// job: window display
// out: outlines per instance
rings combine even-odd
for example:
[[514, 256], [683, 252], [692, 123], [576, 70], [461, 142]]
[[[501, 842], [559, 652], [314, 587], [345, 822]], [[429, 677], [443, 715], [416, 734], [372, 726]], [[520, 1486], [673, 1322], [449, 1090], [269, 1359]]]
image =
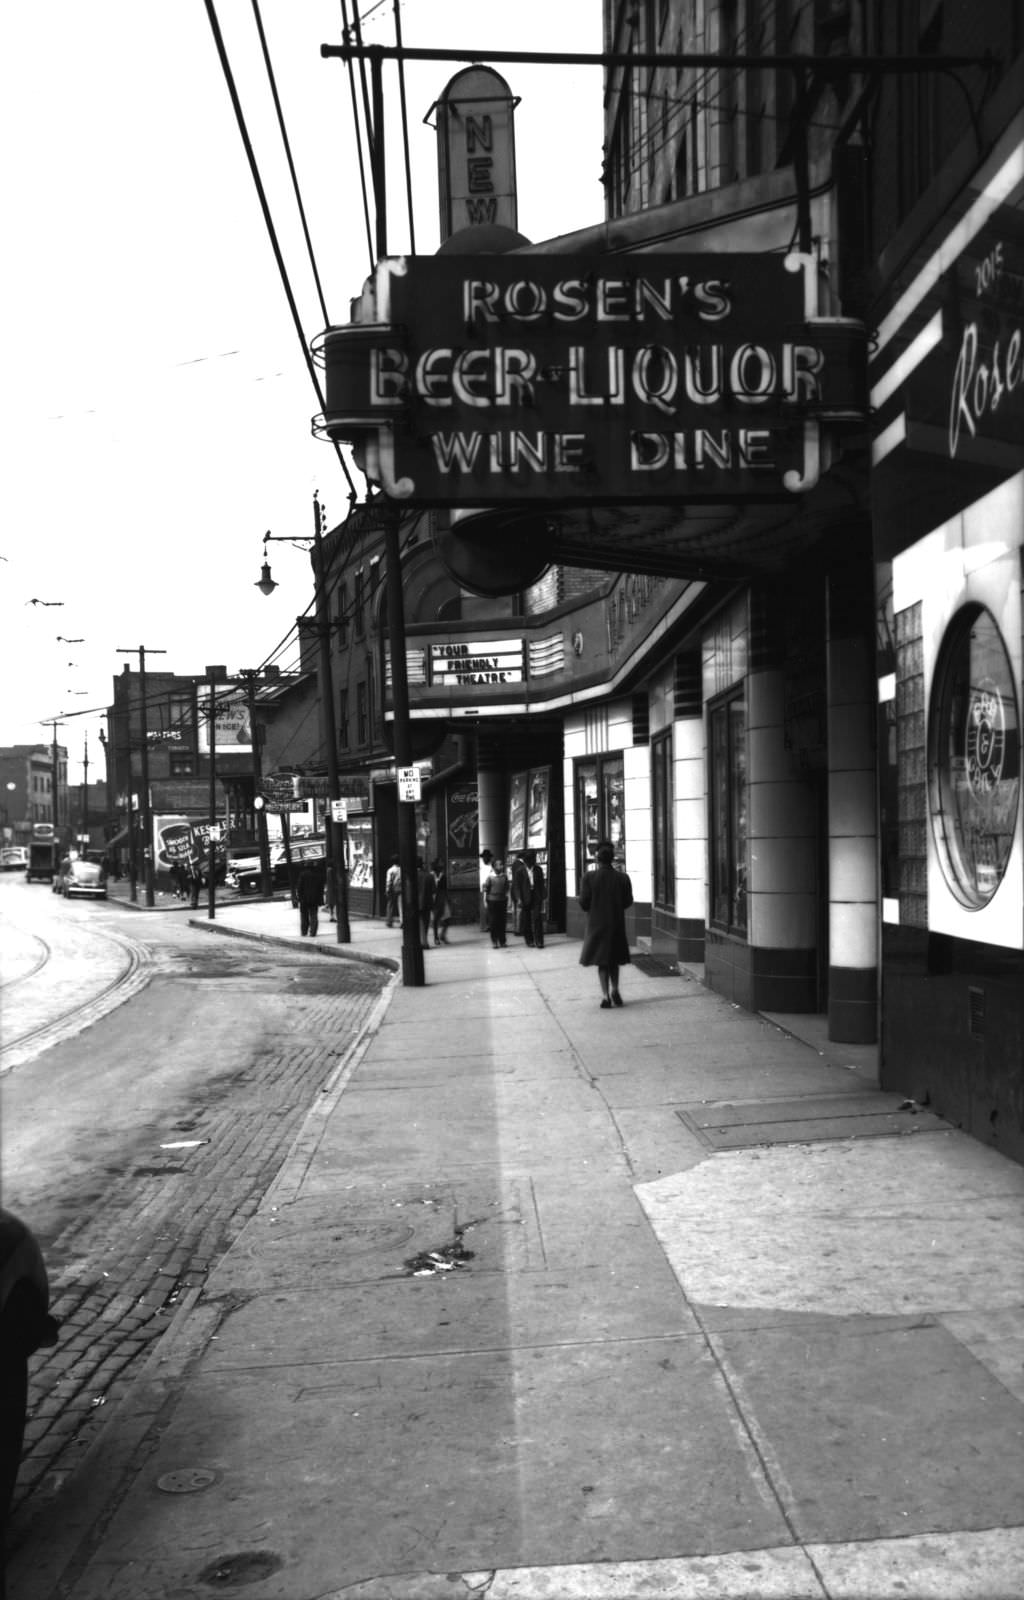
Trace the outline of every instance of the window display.
[[937, 662], [930, 728], [931, 803], [932, 825], [944, 876], [956, 897], [969, 909], [980, 909], [993, 898], [1004, 876], [1013, 846], [1020, 792], [1020, 734], [1017, 698], [1009, 655], [990, 611], [976, 604], [964, 608], [951, 620]]
[[528, 782], [528, 772], [513, 773], [510, 780], [509, 817], [507, 848], [509, 855], [526, 847], [526, 825]]
[[576, 762], [577, 848], [578, 852], [577, 871], [580, 883], [584, 873], [595, 865], [598, 844], [605, 839], [613, 845], [615, 865], [624, 869], [626, 864], [624, 763], [622, 755], [608, 755]]
[[372, 832], [373, 820], [370, 816], [358, 817], [350, 816], [347, 824], [349, 871], [349, 889], [373, 891], [373, 837]]
[[550, 778], [550, 767], [532, 769], [529, 776], [529, 797], [526, 826], [526, 844], [528, 848], [546, 851], [548, 844], [547, 832]]

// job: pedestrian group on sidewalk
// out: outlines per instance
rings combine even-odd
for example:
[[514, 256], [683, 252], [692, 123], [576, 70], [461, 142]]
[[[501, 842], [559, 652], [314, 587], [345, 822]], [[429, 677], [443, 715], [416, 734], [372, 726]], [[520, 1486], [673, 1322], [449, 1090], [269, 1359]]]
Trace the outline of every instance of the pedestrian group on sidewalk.
[[[614, 865], [614, 846], [603, 840], [596, 849], [596, 866], [585, 874], [578, 901], [587, 918], [579, 961], [582, 966], [597, 966], [602, 1009], [621, 1008], [624, 1003], [619, 986], [620, 967], [631, 962], [625, 914], [634, 903], [630, 877]], [[507, 949], [510, 905], [512, 909], [512, 930], [531, 948], [544, 948], [547, 892], [546, 876], [534, 850], [517, 850], [508, 873], [503, 859], [485, 848], [480, 854], [481, 929], [489, 934], [493, 949]], [[443, 860], [435, 857], [428, 870], [421, 855], [417, 858], [416, 903], [423, 947], [446, 945], [453, 914]], [[401, 921], [401, 873], [398, 858], [392, 856], [385, 879], [385, 912], [388, 928]]]

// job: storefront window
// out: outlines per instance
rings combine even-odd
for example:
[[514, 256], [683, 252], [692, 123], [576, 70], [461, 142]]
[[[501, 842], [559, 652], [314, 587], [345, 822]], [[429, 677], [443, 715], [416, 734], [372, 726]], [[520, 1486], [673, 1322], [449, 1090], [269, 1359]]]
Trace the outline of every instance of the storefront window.
[[993, 616], [981, 606], [969, 606], [960, 611], [950, 624], [937, 660], [929, 733], [932, 826], [944, 874], [955, 896], [970, 909], [981, 909], [995, 896], [1009, 861], [1016, 824], [1020, 786], [1020, 732], [1018, 707], [1011, 663]]
[[350, 889], [372, 893], [374, 880], [373, 819], [369, 816], [350, 816], [347, 822], [347, 851]]
[[578, 879], [595, 865], [597, 845], [604, 840], [610, 841], [614, 850], [615, 865], [625, 869], [624, 768], [622, 755], [590, 758], [576, 763], [577, 855]]
[[745, 934], [747, 930], [747, 775], [745, 709], [742, 698], [733, 697], [712, 707], [709, 716], [711, 811], [710, 825], [711, 907], [712, 922], [732, 932]]
[[652, 785], [653, 866], [655, 904], [671, 910], [675, 905], [674, 861], [672, 811], [671, 733], [667, 732], [653, 740], [651, 745]]

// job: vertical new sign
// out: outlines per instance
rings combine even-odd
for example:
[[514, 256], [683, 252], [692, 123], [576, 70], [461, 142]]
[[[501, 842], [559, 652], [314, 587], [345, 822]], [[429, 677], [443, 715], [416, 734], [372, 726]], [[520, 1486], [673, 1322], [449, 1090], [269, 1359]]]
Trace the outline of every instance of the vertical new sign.
[[481, 224], [497, 224], [517, 229], [517, 206], [514, 137], [514, 109], [516, 102], [503, 78], [490, 68], [475, 65], [453, 76], [437, 103], [437, 128], [441, 242], [466, 227]]

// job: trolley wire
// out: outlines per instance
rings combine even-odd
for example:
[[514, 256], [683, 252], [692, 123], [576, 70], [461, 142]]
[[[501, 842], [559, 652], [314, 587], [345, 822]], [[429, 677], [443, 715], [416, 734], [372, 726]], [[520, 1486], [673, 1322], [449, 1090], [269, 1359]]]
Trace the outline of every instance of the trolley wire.
[[[221, 66], [259, 201], [268, 235], [309, 376], [320, 404], [321, 411], [325, 410], [325, 400], [303, 329], [297, 305], [252, 144], [213, 0], [205, 0], [207, 14]], [[337, 458], [349, 487], [352, 504], [358, 500], [356, 488], [337, 441], [333, 441]]]
[[251, 0], [253, 14], [258, 33], [266, 71], [270, 87], [282, 142], [287, 162], [310, 264], [320, 304], [324, 326], [330, 321], [313, 248], [290, 144], [277, 87], [276, 78], [271, 61], [260, 9], [259, 0]]

